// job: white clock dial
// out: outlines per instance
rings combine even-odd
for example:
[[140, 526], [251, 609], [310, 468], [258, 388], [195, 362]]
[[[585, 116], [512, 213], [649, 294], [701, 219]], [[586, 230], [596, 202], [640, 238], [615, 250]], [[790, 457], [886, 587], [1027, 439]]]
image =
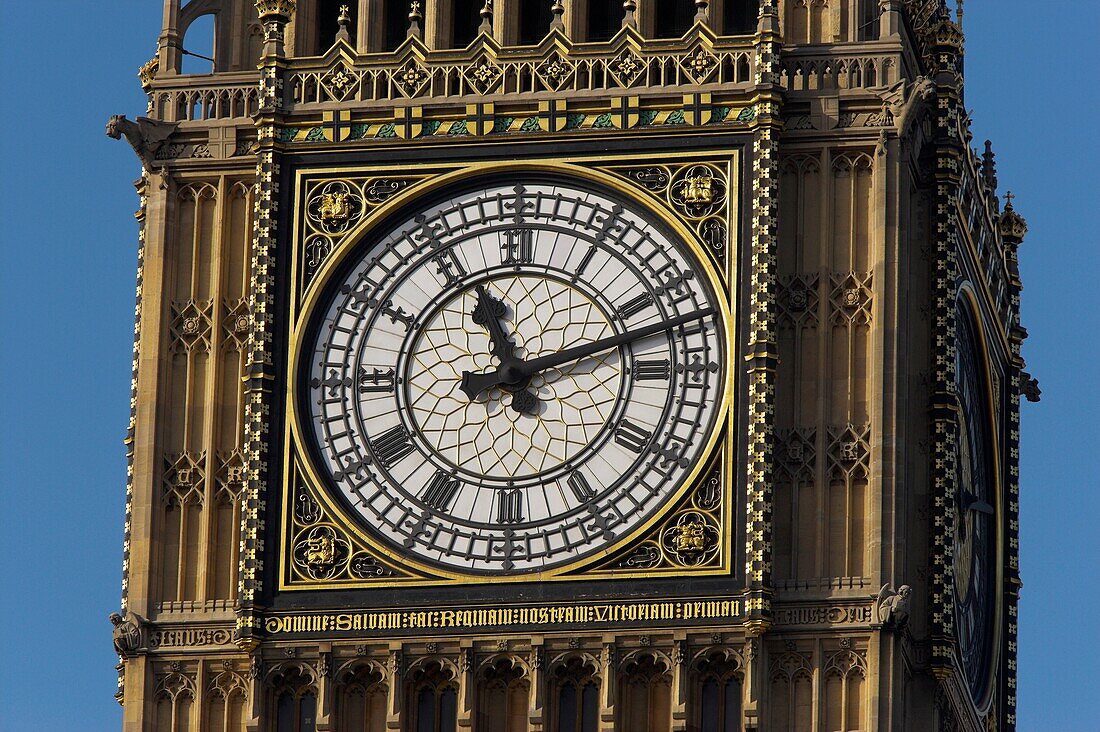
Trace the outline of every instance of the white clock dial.
[[307, 350], [301, 356], [301, 400], [321, 474], [376, 536], [419, 561], [451, 571], [503, 574], [529, 573], [567, 564], [609, 547], [655, 515], [679, 492], [712, 442], [728, 379], [724, 318], [710, 278], [688, 246], [651, 221], [640, 206], [618, 202], [585, 184], [523, 179], [462, 191], [424, 208], [393, 228], [362, 242], [327, 283], [306, 336]]

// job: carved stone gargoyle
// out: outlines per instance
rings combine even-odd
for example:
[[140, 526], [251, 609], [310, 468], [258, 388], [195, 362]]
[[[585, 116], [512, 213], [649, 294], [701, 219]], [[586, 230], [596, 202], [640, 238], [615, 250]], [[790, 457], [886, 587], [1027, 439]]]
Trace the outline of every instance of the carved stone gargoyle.
[[113, 627], [112, 633], [115, 650], [121, 658], [125, 659], [135, 654], [143, 645], [143, 637], [142, 628], [144, 621], [141, 617], [133, 613], [127, 613], [125, 619], [120, 613], [110, 613], [109, 619]]
[[880, 590], [875, 600], [875, 619], [885, 627], [904, 628], [909, 618], [909, 607], [912, 590], [909, 585], [902, 585], [895, 591], [891, 583], [886, 583]]
[[106, 134], [113, 139], [119, 139], [124, 136], [138, 155], [147, 170], [153, 170], [156, 153], [161, 149], [176, 129], [179, 123], [154, 120], [144, 117], [139, 117], [134, 121], [128, 120], [125, 115], [112, 115], [106, 126]]
[[1040, 402], [1042, 393], [1040, 388], [1038, 379], [1025, 372], [1021, 372], [1021, 381], [1020, 390], [1022, 395], [1030, 402]]

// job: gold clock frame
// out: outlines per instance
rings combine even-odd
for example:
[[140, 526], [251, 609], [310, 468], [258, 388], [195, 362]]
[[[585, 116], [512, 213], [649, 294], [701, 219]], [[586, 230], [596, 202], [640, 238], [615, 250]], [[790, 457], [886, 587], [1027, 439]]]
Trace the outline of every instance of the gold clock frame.
[[[296, 172], [290, 274], [293, 289], [289, 298], [290, 338], [285, 356], [287, 369], [286, 420], [283, 437], [278, 585], [280, 591], [406, 586], [499, 584], [554, 580], [621, 579], [645, 577], [730, 575], [734, 566], [736, 426], [735, 389], [738, 382], [736, 277], [739, 264], [736, 256], [740, 242], [740, 152], [727, 149], [664, 154], [658, 164], [637, 154], [562, 157], [552, 161], [481, 161], [399, 166], [301, 168]], [[652, 516], [598, 552], [549, 570], [504, 576], [464, 573], [427, 565], [375, 538], [327, 490], [307, 451], [298, 406], [298, 365], [304, 333], [326, 282], [357, 244], [395, 211], [420, 197], [480, 178], [519, 172], [558, 173], [617, 192], [662, 222], [687, 245], [719, 298], [727, 349], [727, 370], [715, 426], [700, 457], [674, 494]], [[390, 175], [412, 180], [404, 189], [367, 213], [343, 235], [308, 283], [303, 279], [305, 194], [307, 182], [321, 180], [346, 180], [353, 175]], [[608, 562], [658, 530], [688, 503], [692, 492], [715, 475], [719, 476], [718, 549], [715, 562], [699, 567], [682, 566], [627, 569], [608, 567]], [[664, 198], [630, 180], [622, 171], [657, 166], [700, 165], [724, 168], [725, 243], [720, 258], [709, 252], [689, 219]], [[377, 576], [353, 578], [302, 576], [294, 567], [294, 509], [301, 494], [316, 502], [323, 520], [313, 523], [344, 534], [345, 564], [360, 556], [366, 557]]]

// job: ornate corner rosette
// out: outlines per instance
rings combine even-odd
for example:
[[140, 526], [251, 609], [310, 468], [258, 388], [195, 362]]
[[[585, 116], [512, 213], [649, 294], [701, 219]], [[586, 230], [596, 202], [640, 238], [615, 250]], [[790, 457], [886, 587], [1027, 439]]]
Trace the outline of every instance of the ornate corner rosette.
[[286, 494], [285, 516], [287, 541], [284, 551], [284, 585], [291, 588], [302, 585], [313, 586], [323, 583], [327, 586], [346, 584], [361, 586], [365, 583], [378, 582], [386, 584], [411, 579], [419, 579], [379, 557], [375, 551], [363, 545], [344, 529], [314, 489], [310, 487], [300, 470], [295, 469], [290, 489]]
[[352, 231], [376, 209], [398, 194], [424, 180], [425, 175], [390, 175], [358, 176], [343, 178], [326, 178], [307, 181], [302, 188], [301, 210], [300, 263], [298, 282], [300, 295], [306, 291], [330, 254], [341, 246], [348, 233]]
[[642, 164], [611, 166], [605, 169], [621, 177], [646, 194], [661, 201], [697, 234], [720, 271], [725, 271], [735, 235], [735, 189], [736, 173], [733, 159], [710, 157], [665, 164]]
[[705, 572], [711, 574], [729, 569], [732, 565], [727, 534], [730, 521], [732, 500], [728, 487], [732, 477], [727, 469], [724, 452], [720, 450], [706, 470], [700, 474], [695, 485], [666, 517], [652, 526], [639, 540], [596, 567], [584, 571], [585, 576], [600, 575], [613, 576], [636, 573], [651, 574]]

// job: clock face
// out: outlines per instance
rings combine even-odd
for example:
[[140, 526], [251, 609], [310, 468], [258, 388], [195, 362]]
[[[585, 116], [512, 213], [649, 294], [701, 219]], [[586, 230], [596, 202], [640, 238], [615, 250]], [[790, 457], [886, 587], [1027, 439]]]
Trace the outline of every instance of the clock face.
[[956, 357], [957, 390], [961, 409], [958, 437], [954, 551], [955, 612], [956, 632], [962, 661], [974, 699], [980, 702], [985, 693], [993, 643], [996, 571], [996, 496], [994, 479], [989, 400], [984, 368], [980, 360], [980, 346], [969, 313], [960, 313]]
[[728, 388], [726, 321], [710, 275], [689, 247], [638, 205], [620, 201], [586, 184], [529, 175], [451, 194], [360, 241], [325, 285], [306, 333], [300, 363], [300, 407], [323, 480], [391, 550], [447, 571], [503, 575], [535, 572], [570, 563], [606, 549], [659, 513], [685, 486], [712, 444]]

